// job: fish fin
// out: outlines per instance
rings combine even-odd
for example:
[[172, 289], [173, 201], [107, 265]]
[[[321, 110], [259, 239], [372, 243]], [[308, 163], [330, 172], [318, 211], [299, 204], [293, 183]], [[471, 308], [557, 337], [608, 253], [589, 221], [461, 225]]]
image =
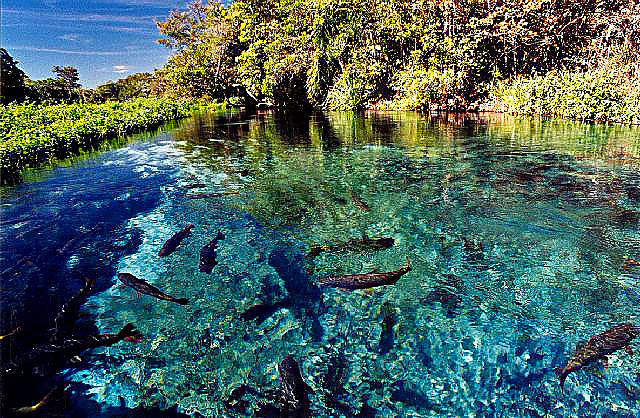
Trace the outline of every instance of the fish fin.
[[128, 324], [124, 326], [122, 330], [118, 332], [117, 337], [121, 339], [123, 339], [130, 336], [136, 335], [137, 331], [135, 331], [135, 327], [133, 324], [129, 323]]
[[602, 359], [603, 367], [605, 372], [609, 371], [608, 370], [609, 365], [608, 363], [608, 359], [605, 355]]
[[189, 300], [186, 298], [180, 298], [178, 299], [173, 299], [173, 302], [175, 302], [182, 305], [185, 305], [189, 303]]
[[407, 260], [406, 268], [411, 268], [411, 264], [409, 256], [406, 256], [406, 262]]
[[633, 356], [634, 354], [634, 353], [630, 346], [625, 346], [624, 349], [627, 353], [628, 354], [630, 355], [628, 356]]

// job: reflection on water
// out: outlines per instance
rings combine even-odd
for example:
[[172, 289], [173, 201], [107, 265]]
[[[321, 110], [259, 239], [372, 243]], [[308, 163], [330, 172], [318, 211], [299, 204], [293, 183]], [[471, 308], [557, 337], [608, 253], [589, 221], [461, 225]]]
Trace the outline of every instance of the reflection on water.
[[[169, 134], [47, 172], [46, 179], [5, 190], [2, 200], [2, 332], [21, 322], [37, 332], [17, 343], [27, 346], [45, 332], [60, 305], [82, 286], [82, 276], [98, 276], [98, 290], [83, 307], [78, 332], [112, 332], [131, 321], [146, 338], [138, 344], [124, 343], [86, 353], [84, 362], [56, 375], [74, 382], [72, 401], [74, 409], [112, 414], [138, 407], [166, 409], [177, 405], [178, 412], [211, 416], [270, 416], [278, 407], [280, 376], [277, 365], [290, 354], [298, 361], [315, 416], [603, 415], [637, 416], [640, 410], [640, 361], [621, 350], [611, 354], [607, 373], [597, 363], [568, 376], [563, 397], [553, 368], [562, 367], [585, 340], [623, 321], [640, 325], [638, 282], [640, 271], [629, 259], [640, 259], [640, 135], [636, 128], [513, 118], [502, 115], [422, 115], [415, 113], [370, 113], [362, 115], [345, 112], [307, 115], [222, 113], [194, 115]], [[350, 292], [315, 286], [318, 278], [399, 270], [409, 257], [412, 269], [394, 285]], [[189, 297], [190, 305], [181, 306], [117, 289], [116, 272], [128, 272], [177, 297]], [[226, 237], [216, 244], [216, 265], [210, 275], [198, 271], [199, 251], [220, 232]], [[190, 223], [196, 227], [171, 256], [160, 258], [157, 253], [167, 239]], [[393, 245], [371, 245], [379, 238], [393, 238]], [[37, 399], [24, 394], [19, 399], [26, 404]], [[3, 361], [11, 353], [2, 345]]]

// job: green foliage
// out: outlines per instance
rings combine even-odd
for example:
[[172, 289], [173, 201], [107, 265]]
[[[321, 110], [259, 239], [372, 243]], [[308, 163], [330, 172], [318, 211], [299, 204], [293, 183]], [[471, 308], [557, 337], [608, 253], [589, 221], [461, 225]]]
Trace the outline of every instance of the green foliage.
[[17, 67], [18, 62], [14, 60], [4, 48], [0, 48], [0, 104], [6, 104], [13, 101], [22, 101], [25, 96], [25, 89], [24, 84], [25, 74], [21, 69]]
[[162, 41], [176, 53], [158, 74], [157, 93], [167, 97], [182, 98], [226, 98], [244, 94], [247, 102], [269, 101], [280, 107], [304, 107], [310, 105], [332, 109], [358, 109], [384, 102], [395, 108], [441, 108], [458, 110], [474, 106], [488, 96], [488, 87], [497, 80], [556, 71], [579, 71], [604, 66], [627, 69], [638, 79], [640, 21], [624, 17], [640, 11], [640, 6], [629, 0], [567, 0], [551, 2], [547, 0], [508, 0], [498, 3], [475, 0], [457, 0], [442, 2], [431, 0], [373, 2], [361, 0], [236, 0], [229, 8], [212, 1], [207, 7], [196, 1], [186, 13], [170, 15], [167, 21], [158, 25], [160, 32], [169, 38]]
[[394, 105], [402, 109], [429, 109], [432, 104], [446, 104], [450, 98], [456, 95], [456, 88], [458, 77], [450, 69], [442, 71], [431, 68], [427, 69], [425, 67], [416, 69], [410, 67], [398, 73], [395, 78], [393, 86], [399, 94], [399, 98]]
[[52, 71], [58, 76], [55, 78], [50, 78], [42, 80], [25, 80], [26, 98], [32, 102], [45, 104], [66, 103], [79, 102], [84, 92], [80, 89], [78, 70], [72, 67], [67, 67], [53, 66]]
[[0, 177], [3, 184], [16, 181], [22, 169], [26, 167], [36, 167], [53, 159], [67, 157], [93, 148], [100, 142], [147, 128], [157, 126], [166, 121], [186, 116], [189, 112], [188, 106], [156, 99], [135, 99], [124, 102], [109, 102], [99, 105], [77, 104], [47, 106], [31, 104], [12, 104], [0, 107]]
[[631, 123], [640, 123], [640, 88], [636, 82], [629, 85], [628, 81], [604, 72], [550, 72], [545, 75], [531, 78], [517, 78], [509, 83], [500, 83], [493, 89], [492, 94], [503, 110], [518, 114], [537, 114], [557, 116], [575, 119], [597, 121], [604, 121], [608, 120]]
[[68, 90], [71, 91], [80, 87], [79, 80], [79, 74], [77, 69], [73, 67], [67, 66], [66, 67], [54, 66], [51, 71], [57, 75], [57, 79], [61, 80]]
[[109, 82], [96, 88], [87, 99], [91, 102], [96, 103], [101, 103], [110, 100], [126, 100], [141, 97], [148, 97], [151, 92], [151, 85], [153, 81], [153, 76], [149, 73], [136, 73], [115, 82]]

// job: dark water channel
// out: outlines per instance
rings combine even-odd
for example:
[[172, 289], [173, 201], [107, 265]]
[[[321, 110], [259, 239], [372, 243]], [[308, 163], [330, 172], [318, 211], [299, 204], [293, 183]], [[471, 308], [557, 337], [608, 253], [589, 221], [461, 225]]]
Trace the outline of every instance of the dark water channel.
[[[97, 279], [94, 291], [80, 311], [76, 334], [113, 333], [132, 322], [144, 337], [140, 343], [124, 342], [82, 353], [81, 362], [3, 382], [3, 409], [35, 404], [56, 382], [69, 381], [66, 396], [49, 407], [65, 416], [168, 416], [167, 409], [194, 416], [270, 416], [278, 405], [279, 363], [289, 354], [297, 360], [306, 383], [314, 390], [309, 394], [312, 416], [638, 416], [640, 412], [640, 358], [619, 350], [611, 355], [607, 372], [599, 362], [568, 376], [563, 396], [554, 368], [563, 366], [589, 338], [623, 322], [640, 325], [640, 268], [630, 260], [640, 260], [640, 131], [636, 128], [590, 125], [567, 121], [515, 119], [500, 115], [421, 115], [414, 113], [339, 113], [300, 115], [220, 113], [196, 115], [149, 137], [133, 139], [128, 144], [27, 175], [24, 184], [0, 189], [0, 332], [3, 336], [19, 325], [22, 331], [0, 342], [3, 363], [47, 339], [61, 305], [82, 288], [85, 276]], [[394, 285], [349, 292], [316, 286], [317, 279], [345, 274], [395, 271], [404, 266], [409, 258], [412, 269]], [[117, 272], [129, 272], [173, 296], [189, 298], [189, 305], [166, 302], [119, 287]], [[217, 263], [210, 274], [199, 271], [200, 250], [220, 232], [225, 236], [216, 246]], [[196, 227], [171, 256], [157, 256], [166, 240], [189, 223]], [[391, 248], [366, 249], [344, 242], [392, 237]], [[639, 352], [640, 338], [631, 345]]]

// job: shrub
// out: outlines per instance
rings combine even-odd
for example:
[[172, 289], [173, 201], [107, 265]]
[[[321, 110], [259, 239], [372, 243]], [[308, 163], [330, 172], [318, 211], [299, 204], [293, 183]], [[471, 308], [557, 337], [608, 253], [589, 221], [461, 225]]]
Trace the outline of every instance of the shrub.
[[22, 170], [26, 167], [37, 167], [54, 159], [64, 158], [93, 148], [102, 141], [160, 125], [164, 122], [186, 116], [189, 112], [189, 106], [156, 99], [135, 99], [123, 102], [107, 102], [103, 104], [64, 104], [49, 106], [30, 104], [12, 104], [0, 107], [0, 180], [4, 185], [18, 181]]

